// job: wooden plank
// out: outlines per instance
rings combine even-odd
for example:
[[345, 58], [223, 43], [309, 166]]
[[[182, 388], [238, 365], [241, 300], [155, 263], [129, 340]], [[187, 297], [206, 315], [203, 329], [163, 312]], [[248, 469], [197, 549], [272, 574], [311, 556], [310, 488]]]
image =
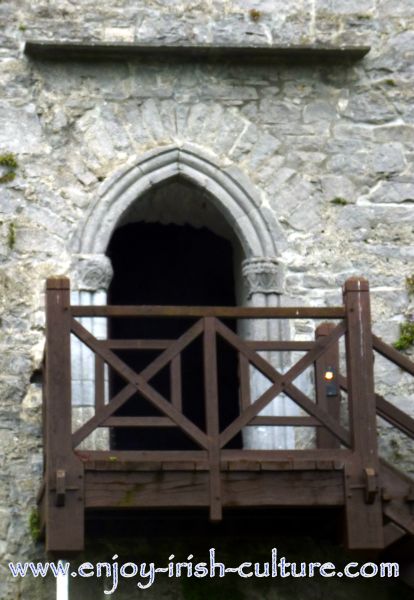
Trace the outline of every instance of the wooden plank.
[[143, 464], [156, 464], [160, 465], [171, 462], [177, 463], [182, 462], [189, 462], [203, 464], [207, 470], [208, 461], [208, 455], [206, 450], [176, 451], [172, 450], [158, 451], [109, 450], [105, 451], [83, 451], [76, 451], [76, 455], [84, 462], [85, 469], [102, 467], [104, 469], [109, 468], [133, 470]]
[[407, 533], [412, 536], [414, 536], [414, 517], [410, 513], [405, 510], [403, 505], [398, 502], [390, 502], [385, 504], [384, 509], [384, 515], [390, 519], [400, 527]]
[[242, 411], [246, 410], [250, 406], [251, 402], [250, 379], [250, 366], [249, 361], [243, 353], [239, 352], [238, 355], [239, 361], [238, 365], [239, 369], [239, 397], [240, 407]]
[[[87, 471], [86, 476], [86, 508], [114, 508], [118, 510], [136, 508], [192, 508], [209, 506], [209, 474], [205, 472], [173, 472], [153, 473], [141, 472], [127, 473], [93, 472]], [[344, 502], [343, 477], [341, 473], [336, 471], [317, 471], [267, 472], [245, 471], [222, 473], [222, 501], [224, 507], [297, 507], [342, 506]]]
[[209, 446], [208, 450], [209, 458], [209, 485], [210, 507], [210, 521], [220, 521], [222, 518], [222, 513], [220, 473], [219, 418], [218, 380], [217, 363], [216, 331], [214, 318], [208, 317], [204, 319], [203, 351], [204, 381], [206, 424], [206, 428], [209, 439]]
[[402, 539], [406, 534], [406, 532], [392, 521], [391, 521], [384, 526], [384, 547], [386, 548], [396, 542]]
[[414, 375], [414, 362], [402, 353], [391, 346], [382, 341], [378, 336], [372, 335], [373, 346], [375, 350], [379, 352], [383, 356], [391, 361], [398, 366], [412, 375]]
[[177, 411], [182, 412], [182, 374], [181, 355], [177, 354], [171, 361], [170, 368], [171, 392], [171, 400], [172, 404], [176, 409]]
[[379, 492], [368, 505], [366, 495], [366, 483], [365, 473], [368, 468], [378, 479], [379, 465], [377, 444], [376, 413], [373, 372], [373, 358], [369, 293], [368, 281], [358, 278], [351, 278], [344, 285], [344, 300], [347, 313], [346, 355], [347, 363], [348, 396], [350, 411], [350, 419], [352, 431], [353, 460], [345, 466], [347, 535], [349, 549], [380, 549], [384, 546], [382, 506]]
[[260, 412], [276, 396], [283, 391], [293, 399], [307, 412], [317, 419], [345, 444], [349, 444], [349, 433], [329, 415], [321, 409], [289, 381], [294, 379], [328, 349], [330, 345], [336, 342], [346, 329], [345, 325], [341, 323], [335, 327], [331, 334], [315, 342], [314, 348], [298, 361], [286, 374], [282, 375], [258, 354], [252, 350], [235, 334], [222, 323], [217, 321], [216, 327], [218, 332], [234, 347], [245, 355], [254, 366], [274, 383], [271, 387], [246, 409], [220, 435], [222, 448], [229, 441]]
[[[320, 358], [315, 361], [315, 379], [316, 401], [319, 407], [326, 411], [333, 419], [339, 423], [340, 419], [340, 387], [338, 379], [339, 371], [339, 347], [337, 342], [331, 346]], [[319, 428], [316, 432], [316, 443], [318, 448], [339, 448], [340, 444], [339, 440], [324, 428]], [[318, 326], [316, 330], [316, 338], [324, 337], [330, 334], [334, 326], [330, 323], [325, 323]], [[325, 374], [330, 369], [335, 378], [330, 382], [326, 382]], [[332, 385], [336, 386], [336, 394], [331, 393], [328, 397], [328, 385]]]
[[[406, 413], [388, 401], [382, 396], [376, 392], [375, 397], [377, 414], [392, 425], [402, 431], [406, 435], [414, 439], [414, 419]], [[341, 388], [346, 392], [348, 389], [347, 381], [345, 377], [341, 376], [340, 381]]]
[[70, 310], [73, 317], [171, 317], [180, 318], [185, 317], [194, 318], [213, 317], [217, 318], [264, 319], [307, 319], [311, 318], [318, 319], [338, 319], [346, 317], [344, 307], [256, 307], [228, 307], [158, 306], [154, 305], [146, 306], [118, 306], [114, 305], [98, 306], [88, 306], [73, 305]]
[[[150, 472], [171, 471], [209, 471], [209, 462], [207, 458], [191, 460], [191, 456], [187, 457], [182, 457], [176, 460], [172, 457], [168, 457], [168, 460], [153, 460], [148, 457], [142, 461], [131, 461], [129, 456], [127, 460], [113, 460], [117, 457], [112, 456], [112, 460], [85, 460], [84, 465], [85, 471], [123, 471], [127, 472], [144, 471]], [[316, 470], [321, 471], [343, 470], [343, 463], [339, 466], [338, 462], [327, 460], [320, 461], [312, 460], [287, 460], [279, 459], [263, 461], [245, 459], [243, 460], [220, 461], [220, 468], [221, 472], [230, 471], [293, 471]]]
[[131, 428], [140, 427], [160, 427], [165, 428], [178, 427], [170, 418], [166, 417], [132, 417], [124, 416], [122, 417], [110, 417], [103, 422], [99, 427], [126, 427]]
[[345, 462], [352, 459], [352, 451], [345, 449], [317, 449], [295, 450], [253, 450], [242, 449], [238, 450], [222, 450], [221, 457], [223, 461], [244, 460], [248, 460], [257, 461], [262, 463], [267, 462], [272, 462], [282, 460], [294, 461], [301, 460], [312, 460], [316, 461], [323, 460], [341, 461]]
[[143, 471], [125, 472], [86, 471], [86, 508], [113, 508], [120, 509], [143, 508], [174, 508], [209, 507], [209, 472], [168, 471], [164, 472], [147, 472]]
[[99, 356], [95, 354], [95, 410], [98, 411], [104, 407], [105, 403], [105, 383], [104, 379], [105, 369], [105, 364], [103, 360]]
[[[112, 398], [108, 404], [95, 413], [94, 417], [91, 418], [72, 434], [72, 445], [74, 449], [98, 427], [104, 422], [133, 395], [137, 392], [136, 385], [130, 384], [121, 389], [116, 396]], [[107, 418], [101, 418], [101, 414], [107, 414]]]
[[[162, 464], [168, 462], [191, 462], [208, 467], [206, 450], [156, 451], [123, 451], [119, 450], [97, 451], [76, 451], [76, 455], [84, 462], [86, 468], [92, 464], [100, 464], [105, 469], [107, 464], [112, 468], [122, 468], [122, 465], [127, 465], [126, 469], [133, 469], [135, 465], [147, 463]], [[287, 463], [291, 465], [296, 462], [302, 463], [312, 461], [318, 462], [323, 461], [328, 461], [335, 463], [333, 469], [342, 468], [343, 464], [352, 459], [352, 454], [349, 450], [341, 449], [336, 450], [326, 449], [291, 450], [251, 450], [242, 449], [238, 450], [221, 450], [221, 464], [223, 469], [227, 463], [243, 462], [248, 461], [261, 464], [264, 469], [266, 464]]]
[[251, 348], [257, 351], [307, 351], [312, 349], [315, 345], [315, 341], [262, 341], [246, 340], [245, 343]]
[[286, 426], [309, 427], [322, 427], [322, 424], [316, 419], [311, 417], [305, 416], [301, 417], [291, 416], [258, 416], [253, 419], [247, 426], [259, 425], [262, 426]]
[[[46, 393], [47, 403], [45, 419], [47, 435], [45, 451], [46, 457], [45, 522], [47, 551], [78, 551], [83, 549], [84, 541], [83, 465], [72, 452], [71, 427], [71, 361], [70, 338], [70, 299], [69, 280], [65, 278], [47, 279], [46, 294]], [[58, 472], [64, 474], [67, 489], [64, 505], [58, 506], [56, 490]]]
[[300, 407], [315, 418], [318, 419], [321, 425], [325, 426], [339, 441], [347, 446], [350, 446], [351, 440], [349, 433], [340, 423], [329, 414], [323, 410], [322, 410], [300, 390], [288, 382], [283, 388], [286, 395], [296, 402]]
[[173, 344], [175, 340], [159, 339], [148, 340], [136, 339], [109, 339], [105, 340], [100, 340], [101, 344], [106, 347], [110, 349], [139, 350], [164, 350]]
[[376, 406], [377, 412], [380, 417], [399, 429], [405, 434], [413, 439], [414, 439], [414, 419], [410, 416], [378, 394], [375, 394]]
[[[157, 408], [176, 423], [189, 437], [204, 447], [209, 446], [207, 436], [196, 426], [182, 414], [178, 412], [173, 405], [148, 384], [146, 380], [149, 379], [195, 338], [202, 332], [202, 321], [195, 324], [176, 341], [171, 347], [167, 349], [139, 374], [134, 371], [108, 349], [101, 345], [99, 341], [76, 321], [72, 320], [72, 332], [92, 350], [99, 355], [126, 380], [135, 386], [137, 390]], [[86, 437], [85, 433], [89, 430], [93, 430], [114, 413], [126, 400], [119, 399], [118, 403], [113, 401], [105, 406], [100, 412], [96, 414], [73, 435], [73, 444], [76, 445]]]

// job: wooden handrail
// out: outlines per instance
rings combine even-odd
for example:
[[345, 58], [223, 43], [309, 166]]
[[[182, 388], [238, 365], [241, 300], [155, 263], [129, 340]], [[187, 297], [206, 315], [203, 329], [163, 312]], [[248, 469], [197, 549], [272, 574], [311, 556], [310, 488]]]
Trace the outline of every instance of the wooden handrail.
[[258, 307], [221, 307], [215, 306], [211, 307], [185, 306], [158, 306], [154, 305], [146, 306], [113, 305], [93, 306], [71, 305], [71, 313], [73, 317], [138, 317], [153, 318], [164, 317], [181, 318], [185, 317], [192, 318], [214, 317], [224, 319], [306, 319], [310, 318], [317, 319], [341, 319], [345, 317], [345, 309], [341, 307], [282, 307], [278, 308]]
[[[376, 404], [376, 409], [378, 416], [379, 416], [408, 436], [414, 439], [414, 419], [406, 413], [388, 401], [382, 396], [376, 392], [375, 396]], [[346, 392], [348, 392], [348, 387], [346, 377], [339, 375], [339, 386]]]
[[378, 336], [372, 335], [373, 344], [373, 348], [383, 356], [401, 368], [409, 373], [414, 376], [414, 362], [397, 350], [384, 342]]
[[[91, 471], [119, 469], [116, 476], [126, 482], [139, 480], [138, 471], [159, 471], [165, 489], [162, 505], [169, 506], [169, 482], [173, 480], [190, 488], [184, 493], [186, 506], [210, 506], [210, 518], [220, 520], [223, 507], [233, 506], [233, 493], [240, 506], [268, 502], [267, 485], [276, 490], [282, 482], [285, 495], [270, 495], [271, 503], [291, 502], [291, 481], [307, 494], [307, 504], [314, 507], [318, 470], [332, 471], [327, 481], [334, 481], [337, 490], [333, 497], [324, 488], [320, 491], [323, 502], [346, 506], [348, 545], [358, 549], [381, 548], [383, 544], [383, 526], [381, 464], [378, 458], [376, 420], [377, 414], [414, 440], [414, 419], [373, 391], [373, 350], [414, 376], [414, 363], [371, 333], [369, 291], [368, 281], [358, 278], [348, 279], [344, 289], [344, 307], [289, 307], [275, 308], [233, 307], [109, 306], [71, 306], [68, 278], [48, 279], [47, 293], [47, 346], [45, 388], [45, 468], [44, 494], [40, 500], [45, 508], [47, 548], [58, 551], [81, 549], [83, 541], [84, 508], [107, 507], [105, 495], [100, 494], [98, 503], [91, 502]], [[78, 444], [99, 427], [141, 427], [177, 428], [191, 439], [199, 449], [154, 451], [142, 450], [77, 451]], [[99, 339], [87, 330], [87, 320], [81, 317], [189, 318], [187, 330], [176, 339]], [[227, 449], [227, 445], [244, 427], [269, 426], [312, 427], [318, 431], [319, 448], [315, 449], [271, 450]], [[71, 339], [73, 335], [93, 353], [95, 410], [93, 416], [73, 433], [71, 427]], [[263, 340], [244, 340], [231, 329], [228, 319], [302, 319], [337, 320], [319, 326], [314, 341]], [[202, 418], [193, 422], [183, 408], [190, 399], [182, 380], [191, 343], [203, 340], [203, 367], [198, 374], [204, 382], [205, 429]], [[228, 345], [238, 360], [239, 415], [220, 427], [221, 372], [220, 355], [222, 344]], [[300, 415], [288, 416], [263, 415], [263, 410], [281, 393], [305, 411]], [[136, 394], [158, 410], [157, 416], [120, 416], [119, 409]], [[349, 429], [340, 423], [339, 395], [327, 388], [328, 370], [336, 374], [336, 382], [348, 393]], [[122, 359], [123, 353], [118, 351], [156, 351], [157, 356], [139, 372]], [[255, 471], [255, 483], [262, 485], [247, 500], [232, 471]], [[286, 371], [264, 357], [267, 352], [304, 352]], [[304, 393], [295, 383], [309, 368], [316, 369], [315, 399]], [[125, 380], [125, 386], [107, 401], [108, 368]], [[338, 342], [345, 335], [347, 378], [340, 376]], [[252, 386], [252, 374], [256, 371], [269, 381], [268, 389]], [[290, 473], [286, 483], [277, 471], [303, 471], [308, 471], [295, 482]], [[158, 487], [143, 502], [143, 506], [158, 506]], [[112, 506], [126, 506], [117, 490], [111, 490]], [[155, 375], [169, 368], [169, 387], [166, 378], [156, 380]], [[133, 493], [136, 506], [141, 506], [141, 495]], [[164, 472], [177, 471], [176, 477], [165, 476]], [[404, 502], [410, 490], [404, 483]], [[179, 504], [182, 500], [177, 496], [171, 505]]]

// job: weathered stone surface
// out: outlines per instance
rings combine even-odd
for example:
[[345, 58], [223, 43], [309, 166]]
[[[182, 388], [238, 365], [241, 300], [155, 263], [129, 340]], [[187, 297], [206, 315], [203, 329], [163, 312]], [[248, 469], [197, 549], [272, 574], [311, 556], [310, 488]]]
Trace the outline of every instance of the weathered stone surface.
[[[296, 2], [261, 0], [226, 2], [219, 0], [136, 0], [85, 0], [77, 4], [67, 0], [18, 2], [0, 1], [0, 154], [15, 152], [18, 164], [15, 179], [0, 186], [0, 597], [9, 600], [42, 600], [54, 595], [54, 582], [11, 581], [3, 560], [45, 559], [40, 548], [31, 543], [27, 522], [42, 475], [41, 386], [29, 382], [34, 370], [40, 368], [44, 345], [44, 283], [47, 276], [67, 274], [87, 297], [107, 289], [112, 271], [104, 255], [77, 254], [74, 240], [109, 189], [125, 186], [111, 197], [117, 203], [127, 188], [130, 202], [110, 224], [112, 228], [132, 220], [205, 226], [232, 241], [243, 233], [249, 240], [244, 247], [258, 249], [267, 242], [257, 238], [257, 219], [261, 218], [278, 254], [270, 258], [285, 274], [284, 282], [255, 290], [265, 303], [273, 293], [283, 305], [341, 305], [341, 285], [348, 276], [365, 275], [371, 282], [374, 331], [391, 344], [398, 338], [400, 323], [414, 312], [404, 279], [413, 276], [414, 157], [414, 8], [411, 0], [300, 0]], [[359, 64], [305, 64], [281, 61], [258, 64], [142, 59], [129, 61], [31, 61], [22, 55], [23, 41], [30, 38], [116, 43], [262, 45], [328, 43], [372, 43], [372, 50]], [[139, 188], [140, 177], [131, 175], [135, 188], [116, 178], [119, 173], [138, 164], [145, 152], [158, 153], [167, 146], [180, 152], [184, 146], [205, 161], [196, 183], [203, 190], [197, 199], [182, 190], [191, 181], [187, 164], [163, 164], [146, 179], [148, 189]], [[412, 414], [413, 383], [387, 362], [376, 358], [376, 376], [380, 392]], [[381, 451], [398, 465], [413, 473], [412, 447], [387, 426], [381, 426]], [[86, 402], [87, 392], [76, 392], [78, 423], [92, 415]], [[208, 178], [208, 161], [226, 175], [231, 191]], [[312, 323], [294, 323], [290, 333], [300, 339], [313, 337]], [[188, 181], [169, 183], [171, 196], [150, 186], [181, 176]], [[92, 390], [93, 378], [78, 372], [77, 387]], [[94, 599], [103, 591], [84, 586], [78, 597]], [[236, 196], [235, 189], [244, 194], [246, 204], [227, 209]], [[106, 228], [112, 216], [104, 213], [94, 228], [98, 232]], [[307, 433], [299, 432], [296, 443], [303, 445], [314, 443]], [[241, 282], [242, 255], [235, 259], [236, 278]], [[284, 436], [285, 444], [295, 444], [292, 430]], [[104, 448], [108, 438], [100, 437], [94, 444]], [[306, 375], [301, 382], [310, 392], [310, 379]], [[252, 265], [265, 259], [254, 254]], [[167, 586], [162, 591], [166, 598], [172, 596]]]
[[369, 198], [370, 202], [383, 203], [393, 203], [397, 204], [404, 203], [414, 203], [414, 182], [383, 181], [370, 191]]

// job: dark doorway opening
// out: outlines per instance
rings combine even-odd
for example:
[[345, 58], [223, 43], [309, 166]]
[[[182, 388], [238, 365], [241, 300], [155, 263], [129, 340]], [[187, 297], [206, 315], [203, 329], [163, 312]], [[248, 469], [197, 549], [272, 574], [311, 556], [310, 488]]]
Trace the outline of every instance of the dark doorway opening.
[[[235, 305], [233, 265], [233, 250], [230, 242], [205, 228], [197, 228], [187, 225], [167, 225], [139, 222], [123, 226], [116, 230], [111, 240], [107, 253], [113, 263], [114, 275], [109, 291], [109, 303], [124, 305], [230, 306]], [[182, 355], [182, 398], [184, 415], [205, 431], [204, 382], [203, 375], [202, 342], [201, 336], [191, 343]], [[133, 450], [198, 449], [197, 445], [177, 428], [118, 428], [111, 431], [111, 448], [116, 449]], [[134, 319], [112, 319], [108, 326], [111, 339], [176, 339], [190, 327], [194, 321], [180, 318], [138, 318]], [[238, 397], [237, 357], [235, 352], [223, 342], [218, 340], [218, 367], [220, 410], [220, 428], [224, 429], [239, 414]], [[117, 412], [116, 416], [160, 416], [159, 412], [147, 401], [136, 394]], [[159, 351], [147, 351], [133, 352], [124, 350], [115, 352], [138, 373], [159, 355]], [[166, 367], [149, 382], [165, 399], [170, 399], [170, 372]], [[110, 396], [117, 394], [125, 385], [124, 380], [114, 372], [110, 375]], [[240, 433], [228, 444], [228, 448], [242, 448]], [[234, 329], [236, 325], [228, 321], [227, 325]]]

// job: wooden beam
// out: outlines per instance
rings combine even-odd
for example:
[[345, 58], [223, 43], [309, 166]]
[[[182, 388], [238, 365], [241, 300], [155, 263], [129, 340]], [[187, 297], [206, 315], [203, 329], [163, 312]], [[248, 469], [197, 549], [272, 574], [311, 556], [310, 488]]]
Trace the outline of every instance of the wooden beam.
[[383, 356], [388, 359], [395, 364], [412, 375], [414, 375], [414, 362], [402, 353], [391, 346], [382, 341], [378, 336], [372, 335], [373, 345], [374, 349], [380, 353]]
[[[335, 421], [340, 422], [340, 387], [338, 378], [339, 374], [339, 345], [337, 341], [336, 343], [331, 345], [321, 357], [315, 361], [315, 379], [316, 401], [317, 405], [327, 412]], [[316, 432], [316, 443], [318, 448], [340, 448], [340, 441], [325, 428], [318, 428]], [[332, 332], [334, 325], [330, 323], [323, 323], [316, 328], [316, 339], [327, 336]], [[327, 381], [325, 377], [329, 369], [333, 376], [332, 381]]]
[[158, 417], [154, 416], [144, 417], [122, 416], [110, 417], [100, 424], [100, 427], [124, 427], [133, 428], [140, 427], [138, 428], [147, 427], [159, 427], [166, 428], [177, 427], [176, 423], [167, 417]]
[[[194, 339], [201, 333], [203, 325], [201, 320], [188, 330], [171, 346], [167, 349], [139, 374], [134, 371], [111, 351], [102, 345], [95, 337], [76, 321], [72, 320], [71, 330], [76, 336], [113, 368], [131, 385], [165, 415], [169, 417], [192, 439], [205, 448], [208, 444], [207, 436], [160, 394], [148, 384], [147, 380], [152, 377]], [[116, 411], [126, 400], [132, 394], [125, 388], [118, 395], [117, 403], [113, 400], [103, 408], [78, 430], [73, 435], [73, 443], [74, 447]], [[122, 398], [121, 395], [125, 390], [125, 394]]]
[[46, 468], [45, 511], [46, 551], [81, 551], [84, 545], [84, 508], [83, 485], [83, 466], [80, 460], [73, 454], [71, 436], [71, 361], [70, 338], [70, 297], [69, 280], [65, 278], [47, 279], [46, 296], [46, 390], [47, 405], [45, 413], [46, 438], [45, 455]]
[[[161, 473], [143, 472], [86, 471], [86, 505], [87, 509], [100, 508], [113, 508], [118, 510], [136, 508], [193, 508], [210, 506], [209, 472], [165, 472]], [[291, 471], [267, 472], [246, 471], [242, 472], [226, 472], [221, 474], [221, 490], [223, 507], [293, 507], [342, 506], [344, 501], [343, 477], [341, 471]]]
[[400, 540], [407, 535], [405, 531], [393, 522], [391, 521], [384, 526], [384, 547], [386, 548], [391, 545]]
[[163, 317], [180, 318], [184, 317], [193, 318], [214, 317], [218, 318], [261, 319], [338, 319], [345, 317], [345, 311], [343, 307], [241, 307], [232, 307], [162, 306], [151, 305], [143, 306], [123, 306], [113, 305], [91, 306], [72, 305], [71, 310], [72, 317], [139, 317], [154, 318]]
[[[383, 419], [401, 431], [406, 435], [414, 439], [414, 419], [396, 406], [388, 401], [382, 396], [376, 392], [375, 397], [377, 414]], [[347, 379], [341, 375], [339, 379], [341, 388], [345, 391], [348, 391]]]
[[203, 351], [204, 375], [204, 388], [205, 392], [204, 396], [206, 416], [206, 428], [209, 439], [209, 446], [208, 450], [209, 460], [209, 485], [210, 507], [210, 521], [220, 521], [222, 517], [221, 482], [220, 466], [219, 425], [219, 411], [217, 359], [216, 332], [215, 319], [207, 316], [204, 320]]
[[360, 278], [350, 278], [344, 285], [344, 301], [347, 313], [346, 355], [347, 361], [348, 399], [349, 400], [353, 456], [352, 461], [345, 466], [345, 486], [348, 548], [353, 549], [380, 549], [384, 546], [382, 506], [379, 490], [372, 502], [368, 503], [366, 474], [368, 469], [377, 479], [379, 474], [379, 461], [378, 457], [374, 385], [370, 306], [368, 281]]
[[347, 431], [329, 415], [321, 409], [290, 382], [294, 379], [326, 351], [332, 344], [336, 342], [346, 329], [345, 325], [341, 323], [336, 326], [330, 335], [316, 341], [313, 348], [303, 357], [286, 373], [282, 375], [258, 354], [249, 348], [247, 344], [222, 323], [217, 321], [216, 327], [219, 334], [235, 348], [246, 356], [253, 365], [264, 375], [275, 383], [247, 408], [221, 433], [221, 448], [225, 445], [264, 408], [282, 391], [290, 397], [309, 414], [316, 418], [344, 443], [349, 445], [349, 436]]

